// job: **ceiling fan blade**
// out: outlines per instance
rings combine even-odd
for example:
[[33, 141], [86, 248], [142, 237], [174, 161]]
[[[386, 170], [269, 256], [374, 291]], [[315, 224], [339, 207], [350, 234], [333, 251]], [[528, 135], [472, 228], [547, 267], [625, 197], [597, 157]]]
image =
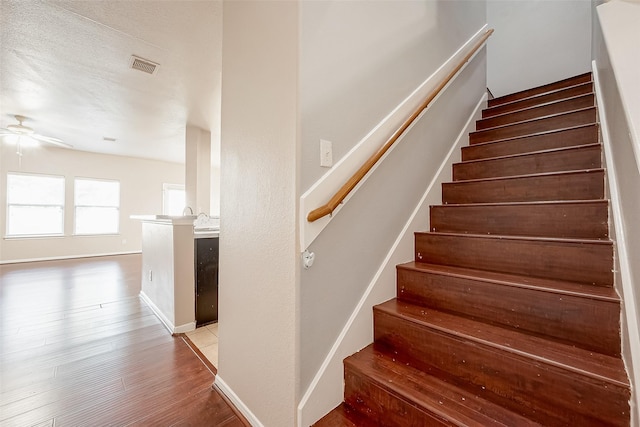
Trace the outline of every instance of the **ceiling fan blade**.
[[68, 148], [72, 148], [73, 146], [69, 144], [64, 142], [58, 138], [48, 137], [36, 134], [31, 134], [33, 135], [28, 136], [39, 141], [49, 143], [60, 146], [61, 147]]
[[10, 129], [0, 128], [0, 135], [15, 135], [15, 133], [9, 130]]

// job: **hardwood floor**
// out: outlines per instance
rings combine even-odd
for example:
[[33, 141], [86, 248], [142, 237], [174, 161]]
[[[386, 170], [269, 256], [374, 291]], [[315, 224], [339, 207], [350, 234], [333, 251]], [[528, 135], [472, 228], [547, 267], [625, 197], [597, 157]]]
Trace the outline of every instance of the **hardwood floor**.
[[85, 259], [0, 265], [0, 426], [197, 426], [248, 426], [224, 397], [211, 388], [215, 374], [205, 365], [182, 337], [172, 337], [148, 307], [139, 298], [141, 270], [141, 255], [128, 255]]

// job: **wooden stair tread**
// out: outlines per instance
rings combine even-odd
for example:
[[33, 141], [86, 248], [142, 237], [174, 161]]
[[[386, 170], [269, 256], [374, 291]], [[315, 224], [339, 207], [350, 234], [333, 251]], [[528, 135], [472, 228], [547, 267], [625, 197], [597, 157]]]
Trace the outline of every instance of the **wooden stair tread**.
[[558, 129], [541, 131], [532, 133], [527, 135], [493, 140], [489, 141], [476, 143], [471, 146], [462, 147], [463, 151], [465, 149], [485, 146], [489, 146], [492, 144], [496, 144], [513, 141], [529, 138], [533, 136], [547, 136], [553, 134], [579, 129], [595, 126], [595, 127], [599, 127], [597, 123], [589, 123], [575, 126], [571, 126]]
[[571, 147], [567, 147], [536, 151], [532, 151], [510, 155], [466, 161], [453, 164], [453, 181], [465, 180], [538, 173], [561, 172], [598, 168], [602, 168], [602, 148], [600, 144], [596, 143]]
[[608, 201], [604, 199], [573, 200], [488, 203], [453, 203], [430, 206], [430, 231], [470, 234], [526, 236], [601, 239], [609, 239], [608, 226]]
[[490, 203], [536, 201], [603, 199], [605, 192], [605, 174], [604, 169], [597, 169], [576, 170], [564, 172], [550, 172], [464, 180], [442, 183], [442, 203], [446, 205], [452, 203]]
[[591, 106], [589, 107], [581, 108], [569, 111], [558, 113], [549, 114], [544, 116], [538, 117], [532, 119], [528, 119], [506, 124], [482, 129], [471, 133], [473, 134], [482, 133], [486, 133], [520, 125], [526, 124], [553, 118], [565, 116], [573, 113], [592, 110], [595, 110], [595, 107]]
[[[520, 112], [534, 110], [538, 108], [546, 107], [552, 105], [583, 98], [588, 97], [593, 97], [595, 93], [591, 92], [591, 93], [577, 95], [559, 99], [543, 102], [539, 104], [524, 107], [507, 112], [494, 115], [487, 117], [483, 117], [481, 120], [491, 119], [511, 116]], [[491, 108], [489, 108], [482, 111], [491, 110]]]
[[481, 346], [486, 346], [504, 352], [529, 358], [533, 361], [565, 370], [578, 375], [620, 387], [629, 387], [629, 382], [626, 376], [622, 359], [601, 354], [512, 330], [431, 309], [392, 299], [375, 307], [374, 309], [441, 332]]
[[373, 344], [345, 359], [345, 367], [358, 371], [374, 381], [380, 386], [399, 398], [418, 406], [426, 412], [434, 414], [448, 425], [459, 426], [479, 425], [486, 426], [492, 425], [499, 426], [538, 426], [539, 424], [532, 421], [487, 400], [476, 394], [465, 390], [414, 368], [408, 364], [395, 360], [392, 355], [375, 348]]
[[591, 123], [582, 125], [570, 127], [563, 127], [559, 129], [535, 132], [529, 135], [510, 137], [499, 139], [490, 140], [485, 142], [477, 142], [468, 146], [462, 147], [462, 160], [470, 160], [507, 155], [550, 148], [555, 148], [579, 145], [598, 142], [598, 125], [594, 123]]
[[529, 280], [530, 275], [512, 272], [508, 273], [484, 272], [473, 266], [458, 267], [451, 269], [445, 263], [440, 268], [436, 263], [423, 267], [414, 263], [397, 267], [396, 286], [397, 298], [402, 301], [513, 329], [619, 358], [620, 352], [619, 325], [620, 315], [620, 302], [613, 288], [607, 288], [603, 291], [590, 289], [593, 285], [581, 286], [559, 277], [553, 279]]
[[421, 262], [492, 271], [520, 275], [527, 275], [550, 279], [571, 281], [598, 286], [612, 287], [614, 278], [612, 270], [613, 260], [613, 243], [610, 241], [587, 239], [549, 238], [533, 236], [522, 237], [516, 236], [429, 232], [416, 232], [414, 236], [415, 240], [415, 260]]
[[529, 206], [544, 205], [569, 204], [587, 204], [596, 202], [608, 204], [608, 199], [594, 199], [592, 200], [570, 200], [548, 201], [537, 201], [515, 202], [484, 203], [464, 204], [458, 204], [436, 205], [435, 206], [457, 207], [472, 206], [516, 206], [525, 205]]
[[427, 234], [445, 236], [488, 239], [492, 240], [509, 241], [525, 241], [545, 243], [562, 243], [582, 245], [595, 245], [610, 246], [614, 243], [610, 240], [585, 239], [548, 237], [532, 236], [491, 235], [483, 234], [467, 234], [440, 232], [417, 232], [414, 234]]
[[354, 410], [344, 403], [342, 403], [327, 414], [322, 418], [312, 425], [315, 427], [372, 427], [376, 425], [375, 422], [369, 421]]
[[520, 100], [547, 93], [557, 91], [555, 90], [566, 88], [581, 83], [587, 83], [592, 81], [591, 73], [589, 72], [580, 75], [528, 89], [497, 97], [489, 101], [489, 106], [492, 107], [516, 100]]
[[483, 118], [476, 121], [477, 130], [483, 130], [495, 127], [529, 120], [533, 120], [553, 115], [562, 114], [581, 109], [595, 107], [595, 97], [593, 93], [588, 94], [583, 94], [556, 100], [511, 111]]
[[480, 143], [505, 139], [535, 135], [541, 132], [545, 132], [574, 127], [592, 123], [597, 120], [597, 112], [595, 106], [571, 111], [518, 122], [476, 131], [469, 134], [469, 144], [474, 145]]
[[541, 105], [548, 102], [553, 102], [554, 100], [565, 99], [569, 97], [576, 96], [583, 94], [593, 93], [593, 82], [585, 82], [541, 94], [526, 98], [512, 101], [484, 109], [482, 113], [482, 118], [487, 118], [502, 114], [506, 114], [511, 111], [515, 111], [532, 106]]
[[468, 279], [490, 282], [504, 286], [523, 288], [536, 290], [559, 294], [575, 296], [596, 300], [612, 302], [620, 302], [619, 296], [613, 288], [595, 286], [574, 282], [526, 276], [452, 266], [424, 263], [413, 261], [398, 265], [397, 268], [448, 276], [453, 276]]
[[588, 143], [571, 146], [555, 148], [545, 149], [514, 154], [491, 157], [488, 157], [480, 159], [467, 160], [460, 162], [454, 163], [454, 165], [476, 163], [480, 164], [484, 162], [488, 162], [498, 160], [524, 158], [528, 156], [533, 156], [542, 154], [570, 152], [582, 149], [601, 147], [601, 143]]
[[598, 173], [604, 172], [604, 168], [594, 168], [592, 169], [588, 169], [565, 171], [553, 172], [549, 172], [530, 174], [516, 175], [499, 177], [495, 177], [475, 179], [452, 181], [444, 184], [461, 184], [475, 182], [485, 182], [505, 180], [512, 180], [525, 178], [529, 178], [551, 176], [561, 176], [581, 174]]

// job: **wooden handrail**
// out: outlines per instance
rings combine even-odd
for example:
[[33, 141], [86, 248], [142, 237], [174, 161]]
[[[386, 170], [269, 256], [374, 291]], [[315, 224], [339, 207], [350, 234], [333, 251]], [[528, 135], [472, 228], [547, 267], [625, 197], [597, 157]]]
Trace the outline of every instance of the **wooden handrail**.
[[387, 141], [381, 148], [368, 159], [330, 199], [326, 204], [309, 212], [307, 216], [307, 221], [312, 222], [332, 213], [346, 197], [391, 147], [420, 114], [469, 60], [484, 43], [495, 30], [489, 29], [474, 46], [472, 49], [429, 95], [425, 100]]

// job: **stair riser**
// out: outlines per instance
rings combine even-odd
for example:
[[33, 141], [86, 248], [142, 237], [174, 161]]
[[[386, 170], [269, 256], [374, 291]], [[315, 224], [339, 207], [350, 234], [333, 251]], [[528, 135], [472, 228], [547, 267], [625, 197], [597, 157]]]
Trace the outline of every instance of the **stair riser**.
[[373, 420], [377, 420], [380, 425], [392, 427], [419, 426], [449, 426], [453, 425], [436, 416], [417, 408], [413, 405], [384, 389], [365, 375], [345, 364], [345, 401], [350, 407]]
[[521, 177], [516, 178], [444, 183], [442, 187], [442, 199], [444, 204], [493, 203], [539, 201], [586, 200], [602, 199], [604, 195], [604, 171], [594, 171], [556, 175], [548, 175]]
[[619, 326], [620, 308], [619, 303], [533, 289], [502, 285], [492, 282], [399, 268], [397, 272], [397, 294], [399, 300], [439, 310], [461, 314], [465, 316], [523, 331], [527, 331], [565, 341], [583, 348], [615, 356], [620, 354]]
[[596, 122], [596, 113], [595, 108], [586, 109], [536, 120], [533, 120], [501, 127], [483, 130], [470, 133], [469, 138], [470, 144], [475, 144], [529, 135], [540, 132], [550, 131], [583, 125]]
[[481, 130], [490, 128], [543, 117], [556, 114], [563, 113], [595, 106], [594, 94], [588, 94], [573, 98], [559, 101], [549, 104], [536, 107], [533, 107], [518, 111], [514, 111], [504, 115], [484, 119], [476, 121], [476, 130]]
[[566, 238], [581, 238], [604, 239], [608, 237], [608, 204], [604, 201], [587, 203], [570, 203], [519, 205], [501, 205], [497, 206], [473, 205], [455, 206], [449, 205], [430, 207], [430, 223], [431, 231], [450, 233], [459, 233]]
[[492, 107], [542, 94], [577, 85], [583, 83], [587, 83], [592, 81], [591, 75], [588, 73], [582, 75], [534, 88], [512, 94], [499, 97], [488, 101], [488, 106]]
[[483, 110], [482, 115], [483, 118], [487, 118], [527, 108], [534, 107], [541, 104], [552, 102], [568, 98], [593, 93], [593, 83], [585, 83], [554, 92], [506, 104]]
[[561, 148], [594, 143], [598, 143], [598, 129], [597, 125], [590, 125], [567, 130], [503, 141], [469, 146], [462, 148], [462, 161], [468, 161], [496, 157], [520, 154], [543, 150]]
[[[382, 312], [374, 308], [375, 344], [391, 348], [391, 352], [414, 367], [437, 375], [444, 372], [478, 390], [481, 397], [499, 402], [546, 425], [564, 425], [583, 426], [608, 425], [620, 419], [620, 413], [629, 414], [628, 391], [614, 384], [592, 378], [500, 349], [474, 342]], [[425, 319], [429, 311], [425, 310]]]
[[581, 148], [518, 156], [514, 157], [464, 163], [453, 164], [453, 181], [533, 174], [577, 170], [601, 168], [602, 164], [601, 145], [595, 145]]
[[415, 233], [415, 261], [420, 262], [477, 269], [544, 278], [577, 282], [602, 286], [613, 286], [613, 250], [611, 242], [594, 242], [586, 243], [516, 239], [503, 239], [458, 235], [442, 235], [430, 233]]

